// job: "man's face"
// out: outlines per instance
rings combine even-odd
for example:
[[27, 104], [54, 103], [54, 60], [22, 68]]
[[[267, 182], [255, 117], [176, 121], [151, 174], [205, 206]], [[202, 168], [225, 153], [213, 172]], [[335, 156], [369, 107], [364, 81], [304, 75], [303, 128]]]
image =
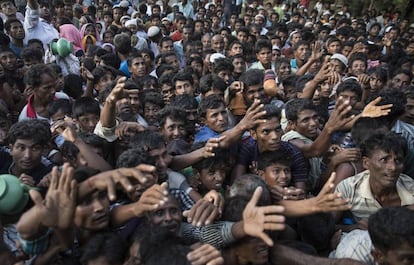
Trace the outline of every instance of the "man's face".
[[174, 91], [172, 86], [169, 84], [162, 84], [161, 89], [162, 97], [163, 95], [163, 100], [165, 104], [169, 104], [174, 95]]
[[53, 101], [55, 95], [56, 89], [56, 80], [49, 75], [44, 73], [40, 76], [41, 81], [40, 85], [38, 87], [34, 87], [33, 89], [36, 100], [37, 99], [41, 100], [42, 102], [49, 103]]
[[146, 66], [145, 61], [143, 57], [135, 57], [137, 58], [133, 58], [131, 62], [131, 67], [130, 65], [129, 70], [132, 74], [132, 76], [139, 77], [146, 75]]
[[370, 178], [372, 182], [384, 189], [395, 188], [395, 186], [399, 176], [402, 172], [404, 168], [404, 158], [402, 152], [397, 154], [393, 152], [388, 153], [381, 149], [372, 150], [370, 156], [363, 157], [363, 165], [365, 169], [369, 170], [370, 174]]
[[328, 52], [332, 54], [339, 53], [341, 48], [341, 46], [340, 42], [337, 41], [333, 41], [333, 42], [329, 44], [327, 48]]
[[211, 48], [215, 50], [217, 52], [222, 52], [224, 48], [224, 40], [222, 36], [220, 35], [215, 35], [211, 40]]
[[264, 175], [264, 179], [267, 185], [267, 186], [271, 187], [276, 185], [282, 187], [288, 187], [291, 180], [291, 171], [290, 166], [280, 163], [277, 162], [266, 167], [263, 173]]
[[256, 85], [252, 85], [247, 87], [243, 93], [246, 104], [249, 106], [253, 103], [255, 99], [257, 99], [261, 101], [262, 103], [266, 103], [267, 100], [263, 86], [263, 84], [258, 84]]
[[204, 35], [202, 38], [202, 43], [203, 49], [206, 49], [211, 47], [211, 36], [209, 35]]
[[262, 153], [266, 151], [274, 151], [279, 150], [280, 146], [281, 138], [283, 131], [278, 118], [271, 118], [262, 123], [255, 129], [251, 131], [252, 138], [256, 140], [257, 144], [258, 144], [259, 152]]
[[340, 74], [343, 74], [344, 69], [343, 71], [344, 66], [343, 66], [342, 62], [336, 59], [331, 59], [330, 61], [331, 69], [336, 72]]
[[268, 48], [262, 48], [257, 54], [256, 52], [256, 57], [258, 61], [262, 63], [263, 65], [267, 65], [271, 63], [272, 57], [272, 53], [270, 49]]
[[19, 40], [23, 40], [25, 36], [25, 32], [23, 26], [21, 22], [12, 22], [11, 25], [10, 29], [9, 34], [13, 39]]
[[381, 256], [373, 254], [378, 265], [412, 265], [414, 264], [413, 259], [414, 261], [414, 247], [405, 241], [404, 241], [397, 248], [389, 250], [384, 254], [383, 255], [383, 251], [378, 250], [374, 250], [374, 254], [376, 252], [381, 252]]
[[243, 52], [243, 48], [241, 44], [237, 43], [235, 44], [231, 47], [230, 54], [233, 55], [238, 54], [242, 54]]
[[129, 100], [129, 104], [134, 114], [138, 113], [138, 112], [140, 108], [139, 91], [138, 87], [137, 89], [132, 89], [124, 90], [124, 93], [127, 94], [128, 100]]
[[96, 231], [104, 229], [109, 226], [109, 202], [106, 191], [95, 191], [94, 193], [90, 194], [81, 201], [77, 206], [75, 212], [74, 223], [77, 227], [82, 229]]
[[329, 99], [332, 89], [329, 80], [324, 80], [320, 85], [320, 95], [322, 98]]
[[167, 143], [169, 143], [174, 140], [179, 139], [184, 139], [186, 135], [185, 122], [182, 120], [173, 120], [169, 117], [167, 117], [164, 125], [161, 129], [162, 135], [163, 133], [165, 140], [166, 138]]
[[230, 70], [231, 69], [225, 69], [227, 70], [223, 70], [217, 73], [218, 76], [224, 80], [227, 85], [231, 85], [230, 84], [232, 78], [232, 74]]
[[195, 32], [199, 32], [199, 33], [203, 32], [204, 24], [205, 23], [200, 22], [196, 22], [194, 26], [194, 30]]
[[183, 27], [183, 40], [185, 41], [189, 40], [193, 33], [192, 29], [190, 28], [185, 27], [184, 29]]
[[10, 154], [12, 155], [15, 166], [25, 172], [28, 172], [39, 164], [42, 156], [43, 148], [40, 144], [35, 143], [30, 139], [17, 139], [15, 143], [10, 146]]
[[356, 76], [363, 74], [366, 72], [366, 64], [365, 62], [360, 60], [357, 60], [353, 62], [350, 69], [351, 74], [354, 74]]
[[224, 105], [224, 104], [219, 107], [220, 108], [212, 109], [208, 109], [207, 108], [206, 115], [205, 125], [215, 132], [220, 133], [221, 133], [228, 129], [228, 116], [227, 111]]
[[309, 46], [307, 45], [300, 45], [294, 52], [294, 57], [298, 60], [304, 61], [309, 50]]
[[312, 110], [308, 110], [306, 109], [299, 112], [297, 121], [293, 122], [294, 126], [294, 130], [306, 137], [313, 140], [317, 137], [318, 133], [319, 123], [319, 116], [316, 111]]
[[412, 98], [407, 98], [407, 103], [405, 107], [405, 111], [401, 118], [404, 121], [410, 124], [414, 125], [414, 99]]
[[283, 77], [289, 75], [291, 72], [291, 68], [289, 63], [281, 63], [281, 64], [278, 70], [278, 77]]
[[238, 74], [242, 74], [246, 70], [246, 66], [245, 61], [241, 58], [238, 58], [234, 59], [232, 63], [233, 63], [234, 69], [234, 73]]
[[351, 107], [354, 108], [355, 105], [358, 101], [358, 97], [356, 93], [352, 91], [346, 90], [342, 92], [337, 96], [339, 97], [337, 98], [342, 97], [344, 101], [348, 101], [349, 102]]
[[175, 95], [179, 95], [186, 94], [192, 95], [194, 94], [194, 90], [192, 85], [191, 85], [190, 81], [186, 80], [180, 81], [182, 80], [177, 80], [175, 83]]
[[240, 257], [239, 258], [244, 260], [250, 263], [259, 264], [267, 264], [269, 260], [269, 248], [265, 243], [264, 241], [258, 238], [250, 237], [248, 237], [243, 240], [243, 242], [237, 245], [236, 250]]
[[185, 24], [185, 20], [178, 20], [177, 22], [176, 20], [175, 26], [177, 30], [177, 31], [182, 32], [183, 28]]
[[170, 56], [165, 57], [166, 64], [171, 65], [174, 69], [175, 74], [177, 72], [178, 72], [180, 65], [179, 67], [179, 62], [177, 57], [175, 54]]
[[248, 42], [247, 41], [247, 37], [248, 37], [246, 33], [247, 32], [241, 31], [240, 30], [237, 34], [237, 39], [242, 43]]
[[168, 153], [166, 147], [164, 143], [162, 143], [162, 145], [156, 149], [150, 150], [149, 154], [155, 161], [155, 166], [157, 169], [157, 173], [159, 180], [159, 182], [164, 182], [167, 178], [167, 169], [170, 163], [171, 163], [171, 157]]
[[226, 172], [224, 167], [221, 168], [208, 168], [202, 169], [200, 173], [199, 171], [200, 177], [200, 181], [204, 189], [205, 190], [209, 191], [211, 190], [215, 190], [219, 192], [222, 190], [222, 186], [226, 176]]
[[172, 40], [167, 40], [169, 41], [165, 41], [161, 43], [160, 51], [161, 53], [165, 53], [174, 51], [173, 43]]
[[85, 113], [87, 114], [82, 115], [77, 118], [77, 122], [82, 132], [89, 132], [93, 133], [95, 127], [99, 120], [99, 116], [95, 114], [89, 113]]
[[151, 125], [156, 125], [158, 122], [158, 113], [161, 109], [161, 107], [152, 103], [148, 102], [144, 102], [144, 116], [146, 121]]
[[391, 83], [392, 81], [392, 86], [396, 88], [403, 88], [401, 87], [406, 86], [410, 83], [410, 79], [409, 76], [403, 73], [400, 73], [392, 78]]
[[6, 2], [2, 2], [0, 6], [3, 14], [7, 16], [11, 16], [15, 15], [17, 10], [14, 4], [10, 1], [4, 1]]
[[155, 226], [159, 226], [168, 229], [171, 233], [177, 234], [180, 228], [181, 222], [181, 211], [175, 198], [169, 195], [167, 202], [157, 208], [158, 209], [150, 213], [150, 220], [151, 224]]
[[121, 9], [120, 8], [117, 8], [113, 9], [113, 18], [115, 22], [119, 22], [121, 17], [122, 17], [123, 13]]
[[5, 51], [5, 52], [0, 53], [0, 62], [3, 67], [6, 71], [12, 71], [16, 70], [17, 66], [17, 58], [13, 52], [9, 51]]

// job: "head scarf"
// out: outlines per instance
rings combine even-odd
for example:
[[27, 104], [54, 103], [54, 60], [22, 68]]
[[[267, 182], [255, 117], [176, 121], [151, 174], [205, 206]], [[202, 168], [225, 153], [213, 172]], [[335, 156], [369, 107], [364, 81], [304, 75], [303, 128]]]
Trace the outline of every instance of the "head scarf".
[[76, 27], [74, 25], [70, 24], [64, 24], [59, 27], [60, 35], [61, 38], [64, 38], [72, 43], [74, 48], [74, 53], [76, 54], [77, 51], [82, 50], [82, 38], [80, 33]]

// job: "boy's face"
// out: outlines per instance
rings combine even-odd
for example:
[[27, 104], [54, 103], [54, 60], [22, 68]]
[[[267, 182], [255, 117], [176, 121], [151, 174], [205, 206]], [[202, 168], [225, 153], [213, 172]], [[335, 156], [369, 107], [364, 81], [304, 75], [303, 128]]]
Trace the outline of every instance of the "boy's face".
[[0, 53], [0, 62], [4, 69], [8, 71], [12, 71], [16, 70], [17, 66], [17, 58], [13, 52], [9, 51], [5, 51], [5, 52]]
[[282, 187], [288, 187], [291, 180], [291, 171], [290, 166], [284, 164], [279, 162], [277, 162], [265, 168], [263, 175], [265, 181], [268, 186], [271, 187], [275, 185]]
[[193, 84], [192, 86], [189, 80], [177, 80], [175, 83], [175, 95], [181, 95], [186, 94], [193, 95], [194, 93]]
[[316, 111], [307, 109], [306, 109], [299, 112], [297, 121], [293, 122], [293, 129], [304, 136], [310, 139], [314, 140], [318, 136], [319, 120], [319, 116]]
[[106, 191], [96, 191], [84, 198], [82, 202], [77, 205], [75, 212], [74, 223], [77, 227], [82, 229], [96, 231], [104, 229], [109, 226], [109, 202]]
[[147, 102], [145, 103], [144, 104], [144, 116], [146, 121], [151, 125], [157, 124], [158, 121], [157, 116], [158, 112], [160, 111], [161, 107], [152, 103], [148, 102]]
[[206, 114], [205, 121], [205, 125], [215, 132], [220, 133], [221, 133], [228, 129], [228, 116], [227, 111], [224, 105], [224, 104], [219, 107], [215, 109], [207, 109]]
[[354, 108], [355, 105], [358, 101], [358, 97], [356, 93], [352, 91], [342, 91], [338, 96], [338, 98], [341, 97], [346, 101], [350, 101], [349, 102], [352, 108]]
[[229, 85], [230, 85], [230, 83], [232, 78], [232, 74], [230, 70], [231, 69], [226, 69], [224, 70], [223, 70], [217, 73], [218, 76], [223, 79], [226, 84]]
[[76, 119], [77, 123], [79, 126], [81, 131], [85, 132], [89, 132], [93, 133], [95, 127], [99, 120], [99, 115], [90, 113], [86, 113], [86, 114], [80, 116]]
[[331, 86], [329, 80], [324, 80], [320, 85], [320, 96], [323, 98], [328, 99], [331, 93]]
[[199, 178], [202, 186], [203, 186], [205, 190], [212, 190], [221, 191], [223, 183], [225, 179], [226, 175], [225, 169], [223, 168], [205, 168], [207, 169], [202, 169], [199, 173]]
[[266, 151], [274, 151], [279, 150], [280, 146], [281, 138], [283, 131], [278, 118], [271, 118], [262, 123], [254, 130], [250, 131], [251, 135], [256, 141], [258, 145], [259, 152], [262, 153]]
[[186, 135], [185, 124], [186, 123], [182, 120], [173, 120], [169, 117], [167, 117], [164, 125], [162, 129], [161, 130], [163, 135], [167, 142], [168, 143], [169, 143], [174, 140], [179, 139], [184, 139]]
[[288, 87], [284, 87], [285, 99], [286, 102], [292, 99], [298, 98], [297, 97], [297, 93], [298, 95], [296, 88], [292, 86], [286, 86]]
[[257, 54], [256, 52], [256, 57], [258, 61], [262, 63], [264, 65], [269, 65], [267, 64], [271, 63], [272, 58], [272, 54], [271, 49], [267, 48], [262, 48]]
[[42, 155], [44, 148], [40, 144], [36, 143], [31, 139], [17, 139], [15, 143], [10, 145], [10, 154], [12, 155], [15, 166], [24, 172], [28, 172], [34, 168], [40, 163]]
[[145, 61], [143, 57], [137, 57], [132, 59], [131, 64], [129, 67], [129, 71], [131, 72], [132, 76], [136, 77], [140, 77], [146, 75], [146, 66]]

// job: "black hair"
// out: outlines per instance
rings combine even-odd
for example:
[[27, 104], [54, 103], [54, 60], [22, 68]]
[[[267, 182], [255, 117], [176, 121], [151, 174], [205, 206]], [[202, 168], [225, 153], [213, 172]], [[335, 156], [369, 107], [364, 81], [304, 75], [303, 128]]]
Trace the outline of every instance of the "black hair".
[[73, 104], [72, 109], [73, 118], [78, 118], [83, 115], [91, 113], [100, 116], [100, 109], [99, 102], [94, 99], [95, 98], [89, 97], [82, 97], [76, 100], [75, 100]]
[[82, 96], [82, 81], [80, 76], [76, 74], [69, 74], [64, 77], [64, 83], [63, 92], [67, 94], [70, 97], [76, 100]]
[[116, 69], [119, 69], [121, 62], [121, 61], [118, 56], [112, 53], [106, 53], [102, 55], [101, 54], [100, 58], [103, 63], [108, 66], [110, 66]]
[[247, 87], [256, 85], [261, 84], [263, 83], [264, 75], [263, 71], [258, 69], [249, 69], [240, 76], [239, 80], [243, 82]]
[[195, 109], [199, 108], [198, 107], [198, 103], [196, 99], [192, 96], [187, 94], [182, 94], [184, 95], [178, 95], [174, 97], [170, 104], [170, 106], [173, 106], [180, 107], [186, 110]]
[[358, 52], [359, 53], [354, 53], [350, 55], [348, 63], [349, 68], [351, 68], [354, 62], [360, 60], [358, 61], [363, 61], [366, 67], [367, 65], [367, 57], [364, 53]]
[[173, 78], [173, 84], [175, 88], [175, 85], [176, 81], [189, 81], [192, 86], [194, 83], [194, 81], [192, 75], [187, 71], [179, 71]]
[[205, 118], [206, 116], [208, 108], [209, 109], [216, 109], [223, 106], [227, 106], [226, 105], [223, 99], [223, 98], [217, 95], [211, 95], [209, 96], [204, 98], [201, 102], [199, 106], [199, 116]]
[[148, 152], [142, 149], [138, 148], [130, 148], [121, 153], [117, 161], [117, 168], [120, 168], [124, 167], [128, 168], [135, 167], [141, 164], [155, 165], [155, 160], [154, 158], [150, 156]]
[[89, 132], [81, 132], [80, 131], [79, 136], [84, 142], [84, 143], [93, 147], [96, 148], [104, 149], [105, 141], [105, 139], [100, 137], [97, 135], [93, 133]]
[[312, 110], [317, 111], [316, 107], [315, 106], [312, 101], [313, 100], [301, 98], [296, 98], [298, 99], [293, 99], [287, 102], [285, 106], [286, 116], [287, 120], [293, 121], [297, 121], [299, 113], [304, 110]]
[[164, 139], [163, 135], [157, 132], [146, 130], [146, 131], [138, 133], [131, 138], [129, 144], [129, 148], [138, 148], [148, 152], [155, 149], [162, 147], [166, 145], [165, 139]]
[[295, 88], [297, 92], [303, 92], [303, 90], [306, 84], [307, 83], [312, 80], [314, 79], [315, 75], [313, 74], [306, 74], [297, 78], [295, 85]]
[[50, 116], [51, 116], [57, 113], [59, 110], [66, 115], [71, 116], [72, 114], [72, 104], [70, 100], [68, 99], [58, 99], [56, 100], [51, 102], [48, 106], [48, 111]]
[[39, 62], [42, 62], [43, 55], [41, 51], [40, 50], [36, 48], [27, 47], [23, 49], [21, 53], [21, 58], [24, 60], [35, 60]]
[[199, 86], [200, 92], [203, 96], [204, 95], [209, 91], [213, 89], [217, 89], [223, 92], [226, 90], [227, 86], [223, 79], [218, 76], [214, 74], [206, 74], [208, 75], [204, 75], [200, 80]]
[[368, 224], [368, 231], [374, 247], [386, 253], [388, 251], [398, 249], [404, 243], [408, 243], [412, 248], [414, 245], [414, 227], [412, 223], [414, 219], [414, 211], [413, 211], [406, 207], [400, 206], [395, 207], [388, 207], [380, 209], [369, 217]]
[[266, 48], [270, 50], [271, 52], [272, 48], [272, 45], [270, 41], [271, 40], [265, 39], [260, 39], [256, 42], [255, 47], [255, 53], [259, 53], [262, 49]]
[[165, 103], [164, 103], [162, 95], [158, 92], [156, 92], [152, 90], [144, 90], [140, 95], [140, 102], [142, 102], [142, 105], [145, 106], [145, 104], [150, 103], [151, 103], [162, 108], [164, 107]]
[[108, 233], [99, 233], [93, 236], [86, 244], [83, 248], [83, 252], [80, 260], [83, 264], [87, 264], [90, 261], [103, 257], [107, 260], [109, 264], [119, 265], [123, 264], [124, 260], [126, 259], [127, 255], [128, 246], [126, 241], [118, 234], [114, 233], [106, 232]]
[[132, 49], [131, 44], [131, 38], [129, 35], [125, 34], [119, 34], [115, 36], [113, 41], [115, 46], [116, 50], [122, 54], [128, 54], [131, 50]]
[[56, 72], [50, 67], [52, 66], [42, 64], [32, 65], [29, 69], [26, 70], [24, 80], [26, 84], [31, 86], [36, 87], [40, 86], [42, 80], [40, 79], [41, 75], [46, 74], [53, 78], [55, 81], [56, 79]]
[[186, 117], [186, 113], [184, 109], [182, 108], [177, 107], [173, 106], [165, 106], [158, 114], [158, 119], [160, 127], [162, 127], [165, 125], [167, 118], [169, 118], [174, 121], [180, 121], [184, 122], [184, 126], [185, 125], [187, 121]]
[[369, 157], [374, 151], [378, 150], [382, 150], [388, 153], [393, 152], [396, 154], [401, 154], [404, 158], [408, 149], [406, 140], [401, 136], [393, 132], [388, 132], [386, 133], [375, 133], [370, 136], [363, 141], [360, 146], [361, 151], [361, 155], [364, 156]]
[[29, 140], [33, 140], [34, 144], [38, 144], [42, 146], [46, 146], [51, 138], [51, 134], [50, 127], [48, 122], [44, 120], [34, 119], [30, 119], [28, 120], [24, 120], [16, 123], [12, 125], [9, 131], [9, 143], [14, 144], [18, 139]]
[[7, 19], [6, 23], [4, 25], [5, 28], [7, 33], [9, 33], [11, 28], [11, 24], [13, 23], [17, 23], [16, 22], [21, 24], [23, 27], [23, 24], [19, 19], [15, 18], [9, 18], [11, 19]]
[[356, 94], [357, 96], [357, 100], [360, 101], [362, 96], [362, 88], [359, 82], [353, 79], [349, 79], [340, 83], [337, 88], [336, 94], [339, 95], [343, 92], [346, 91], [350, 91]]
[[218, 58], [220, 59], [216, 59], [212, 65], [212, 72], [216, 74], [217, 74], [222, 71], [226, 70], [230, 70], [230, 72], [233, 72], [234, 68], [234, 67], [230, 59], [226, 58]]
[[265, 170], [268, 167], [277, 163], [279, 163], [290, 167], [292, 164], [292, 160], [288, 153], [282, 149], [281, 150], [273, 151], [267, 151], [259, 155], [258, 160], [257, 169], [261, 170]]

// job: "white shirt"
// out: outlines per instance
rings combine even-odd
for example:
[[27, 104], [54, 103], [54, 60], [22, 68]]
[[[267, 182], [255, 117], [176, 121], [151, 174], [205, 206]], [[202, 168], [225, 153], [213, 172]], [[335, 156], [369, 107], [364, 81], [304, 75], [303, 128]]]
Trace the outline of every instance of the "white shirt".
[[54, 39], [58, 39], [59, 35], [58, 31], [50, 24], [46, 21], [40, 17], [40, 11], [38, 8], [37, 10], [31, 9], [27, 4], [24, 22], [24, 27], [26, 34], [24, 41], [24, 44], [27, 44], [28, 40], [33, 39], [40, 39], [43, 43], [45, 50], [49, 43]]

